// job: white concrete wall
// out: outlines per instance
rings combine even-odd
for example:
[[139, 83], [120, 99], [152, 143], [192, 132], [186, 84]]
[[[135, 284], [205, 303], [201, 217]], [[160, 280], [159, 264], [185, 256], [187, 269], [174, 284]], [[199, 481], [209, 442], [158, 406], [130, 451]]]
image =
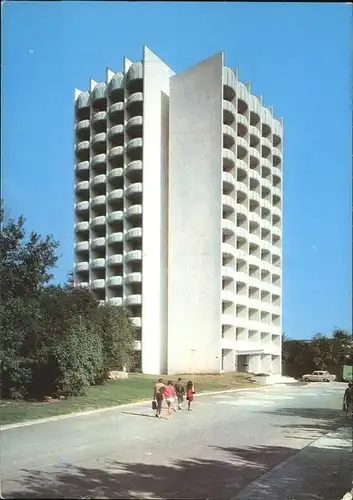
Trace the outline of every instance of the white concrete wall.
[[234, 350], [230, 349], [222, 349], [222, 357], [223, 359], [222, 364], [223, 368], [222, 368], [224, 372], [234, 372], [235, 370], [235, 354]]
[[220, 372], [221, 358], [221, 276], [222, 160], [222, 82], [223, 54], [220, 53], [173, 77], [170, 84], [169, 137], [169, 211], [168, 294], [168, 373], [195, 371], [199, 373]]
[[248, 372], [253, 373], [258, 373], [260, 372], [262, 368], [261, 361], [261, 355], [259, 354], [251, 354], [249, 355], [248, 366]]
[[144, 47], [144, 67], [143, 168], [143, 262], [142, 297], [142, 373], [156, 374], [167, 371], [167, 350], [166, 343], [167, 339], [166, 300], [167, 267], [166, 250], [168, 229], [167, 228], [167, 211], [165, 190], [168, 148], [167, 138], [168, 130], [168, 110], [166, 106], [166, 99], [169, 93], [169, 81], [174, 72], [146, 47]]
[[281, 192], [282, 202], [282, 209], [281, 232], [281, 260], [281, 274], [280, 295], [281, 299], [280, 322], [280, 342], [279, 357], [273, 361], [273, 373], [277, 373], [282, 375], [282, 345], [283, 337], [282, 339], [283, 329], [283, 222], [284, 192], [283, 188], [284, 182], [284, 170], [283, 161], [284, 153], [283, 149], [284, 133], [284, 129], [283, 118], [281, 121], [281, 123], [282, 153], [282, 164], [281, 168], [282, 172], [282, 188]]
[[161, 333], [160, 356], [160, 373], [167, 373], [168, 369], [168, 243], [169, 239], [168, 222], [168, 207], [169, 201], [168, 196], [169, 162], [169, 96], [162, 91], [161, 100], [161, 117], [163, 125], [161, 132], [162, 149], [161, 150], [161, 159], [163, 167], [161, 172], [162, 176], [161, 180], [162, 184], [161, 215], [161, 236], [162, 240], [161, 245], [161, 265], [160, 269], [161, 291]]
[[264, 373], [272, 373], [272, 355], [268, 354], [263, 354], [261, 357], [261, 371]]

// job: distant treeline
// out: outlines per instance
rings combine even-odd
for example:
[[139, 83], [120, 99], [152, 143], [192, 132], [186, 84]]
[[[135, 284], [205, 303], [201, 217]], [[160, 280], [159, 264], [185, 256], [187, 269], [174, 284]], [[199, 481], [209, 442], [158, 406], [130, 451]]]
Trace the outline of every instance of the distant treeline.
[[283, 335], [282, 351], [283, 374], [297, 378], [306, 373], [310, 373], [315, 370], [326, 370], [335, 375], [341, 380], [343, 373], [343, 365], [348, 365], [353, 364], [353, 339], [352, 334], [344, 330], [336, 328], [330, 335], [320, 334], [315, 334], [310, 340], [292, 340]]

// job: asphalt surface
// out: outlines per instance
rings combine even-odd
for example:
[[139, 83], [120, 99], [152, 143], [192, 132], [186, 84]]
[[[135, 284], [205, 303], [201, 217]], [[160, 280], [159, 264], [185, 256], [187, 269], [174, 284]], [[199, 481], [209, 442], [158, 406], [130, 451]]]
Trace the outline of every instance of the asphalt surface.
[[[326, 384], [315, 383], [271, 387], [207, 396], [196, 396], [192, 412], [183, 411], [175, 412], [171, 420], [155, 418], [149, 404], [145, 403], [126, 408], [110, 410], [106, 412], [5, 430], [1, 434], [1, 489], [4, 498], [174, 498], [197, 499], [250, 498], [249, 487], [278, 469], [279, 465], [284, 463], [314, 442], [336, 429], [344, 427], [349, 430], [351, 423], [342, 413], [342, 400], [345, 384], [334, 383]], [[326, 480], [334, 484], [332, 498], [340, 499], [349, 487], [346, 469], [344, 478], [339, 472]], [[327, 499], [332, 497], [315, 495], [315, 485], [308, 477], [306, 483], [313, 493], [308, 496], [301, 490], [299, 499]], [[339, 445], [328, 446], [325, 454], [322, 445], [320, 453], [322, 462], [339, 451]]]

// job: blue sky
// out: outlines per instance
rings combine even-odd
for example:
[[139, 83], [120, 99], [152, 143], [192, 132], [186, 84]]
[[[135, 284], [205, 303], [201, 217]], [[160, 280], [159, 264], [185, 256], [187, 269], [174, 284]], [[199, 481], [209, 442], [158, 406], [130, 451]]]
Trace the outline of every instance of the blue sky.
[[27, 228], [45, 234], [52, 233], [60, 242], [61, 259], [55, 274], [57, 283], [63, 281], [73, 266], [73, 118], [74, 88], [87, 89], [90, 76], [97, 81], [104, 80], [106, 67], [120, 72], [124, 56], [137, 60], [141, 58], [143, 44], [147, 45], [177, 73], [222, 49], [226, 53], [226, 65], [239, 68], [241, 81], [251, 80], [254, 94], [263, 94], [266, 105], [273, 106], [276, 115], [285, 119], [284, 159], [283, 330], [293, 338], [307, 337], [316, 332], [330, 332], [334, 325], [351, 329], [352, 276], [351, 265], [352, 244], [351, 235], [351, 46], [350, 41], [351, 7], [345, 4], [243, 3], [198, 3], [42, 2], [8, 2], [3, 6], [2, 57], [2, 181], [3, 197], [13, 216], [24, 214], [27, 219]]

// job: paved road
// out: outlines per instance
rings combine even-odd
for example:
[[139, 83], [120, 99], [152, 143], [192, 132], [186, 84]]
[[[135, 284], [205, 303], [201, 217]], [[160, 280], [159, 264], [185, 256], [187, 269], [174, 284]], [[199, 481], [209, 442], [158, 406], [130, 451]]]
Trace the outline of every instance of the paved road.
[[[5, 498], [35, 497], [40, 498], [183, 498], [187, 499], [216, 498], [241, 498], [246, 487], [264, 474], [331, 430], [351, 424], [342, 415], [341, 406], [344, 383], [292, 385], [255, 389], [249, 391], [196, 397], [193, 412], [175, 412], [171, 421], [155, 419], [148, 403], [127, 408], [2, 431], [1, 463], [2, 493]], [[341, 498], [348, 488], [348, 478], [339, 477], [333, 498]], [[302, 496], [294, 498], [307, 499], [332, 498], [317, 496]], [[319, 455], [325, 460], [322, 448]]]

